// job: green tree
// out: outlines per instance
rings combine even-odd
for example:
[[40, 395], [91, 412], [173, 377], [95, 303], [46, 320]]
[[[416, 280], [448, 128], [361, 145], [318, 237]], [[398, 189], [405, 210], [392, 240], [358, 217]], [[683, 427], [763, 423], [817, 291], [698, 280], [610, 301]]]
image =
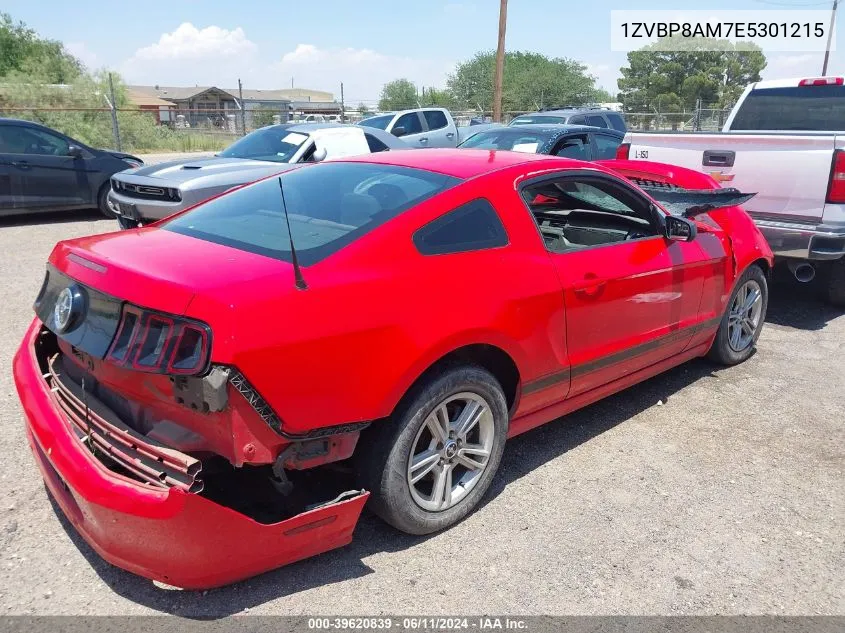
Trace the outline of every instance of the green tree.
[[35, 31], [29, 28], [22, 22], [15, 23], [9, 14], [0, 13], [0, 77], [5, 78], [11, 75], [20, 74], [45, 83], [60, 84], [70, 83], [83, 73], [84, 65], [66, 50], [61, 42], [40, 38]]
[[[533, 52], [506, 52], [503, 81], [503, 111], [525, 111], [550, 106], [575, 105], [595, 101], [597, 94], [594, 78], [587, 74], [585, 66], [573, 60], [564, 58], [550, 58]], [[486, 110], [492, 109], [495, 56], [494, 51], [478, 52], [472, 59], [459, 64], [447, 82], [448, 90], [459, 107]]]
[[413, 83], [407, 79], [401, 78], [389, 82], [383, 86], [379, 102], [379, 109], [382, 111], [399, 110], [413, 108], [417, 107], [418, 103], [417, 90]]
[[370, 108], [365, 104], [363, 102], [359, 103], [357, 109], [358, 113], [362, 115], [364, 117], [368, 116], [371, 112]]
[[423, 88], [419, 101], [421, 106], [426, 107], [431, 107], [456, 108], [457, 105], [453, 96], [449, 90], [439, 90], [435, 88]]
[[[747, 84], [760, 80], [760, 74], [767, 64], [761, 48], [747, 44], [733, 44], [726, 40], [671, 40], [665, 39], [628, 54], [628, 65], [620, 69], [623, 77], [619, 79], [620, 98], [627, 112], [677, 112], [694, 108], [698, 99], [708, 106], [728, 107], [733, 104]], [[705, 47], [718, 50], [701, 50]]]

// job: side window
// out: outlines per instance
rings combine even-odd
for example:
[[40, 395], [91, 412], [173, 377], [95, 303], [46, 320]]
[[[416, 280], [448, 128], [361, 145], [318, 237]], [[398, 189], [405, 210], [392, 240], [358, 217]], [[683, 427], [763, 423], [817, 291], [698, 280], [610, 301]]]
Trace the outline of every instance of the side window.
[[429, 131], [433, 131], [447, 127], [448, 123], [445, 113], [439, 110], [425, 110], [423, 114], [427, 124]]
[[423, 131], [419, 116], [417, 112], [410, 112], [401, 116], [393, 127], [393, 131], [400, 127], [404, 128], [404, 135], [421, 133]]
[[0, 126], [0, 150], [6, 153], [40, 155], [68, 156], [68, 143], [62, 138], [40, 130], [23, 126], [11, 125]]
[[472, 251], [505, 246], [508, 242], [507, 234], [498, 215], [490, 202], [485, 199], [477, 199], [461, 206], [433, 221], [415, 232], [413, 240], [419, 252], [425, 255], [436, 255]]
[[616, 151], [621, 142], [622, 139], [608, 134], [596, 133], [594, 137], [596, 145], [596, 160], [613, 159], [616, 157]]
[[569, 176], [542, 180], [524, 187], [521, 192], [522, 198], [534, 217], [547, 249], [555, 253], [563, 253], [579, 249], [609, 245], [660, 235], [648, 201], [624, 185], [608, 179], [590, 176], [580, 177]]
[[620, 114], [614, 113], [609, 113], [606, 115], [610, 123], [612, 128], [623, 133], [627, 131], [627, 128], [623, 118]]
[[563, 137], [555, 146], [552, 152], [555, 156], [587, 161], [591, 159], [589, 148], [589, 143], [587, 134], [579, 134]]
[[567, 124], [574, 125], [587, 125], [586, 117], [581, 115], [571, 116]]
[[587, 121], [588, 125], [603, 128], [609, 127], [603, 116], [599, 115], [587, 115]]
[[375, 153], [389, 150], [389, 147], [380, 140], [371, 134], [365, 133], [365, 137], [370, 151], [371, 153]]

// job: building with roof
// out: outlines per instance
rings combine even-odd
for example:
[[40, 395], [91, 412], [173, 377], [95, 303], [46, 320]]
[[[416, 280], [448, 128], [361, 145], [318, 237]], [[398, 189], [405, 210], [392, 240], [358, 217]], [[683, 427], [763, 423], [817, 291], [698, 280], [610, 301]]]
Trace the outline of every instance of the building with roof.
[[[190, 127], [220, 127], [236, 131], [240, 126], [240, 113], [243, 108], [244, 122], [248, 129], [271, 123], [275, 120], [287, 121], [293, 119], [303, 118], [309, 114], [341, 115], [341, 105], [335, 101], [333, 93], [299, 88], [271, 90], [249, 89], [223, 89], [213, 86], [180, 87], [128, 85], [129, 102], [144, 108], [141, 104], [156, 99], [175, 105], [175, 111], [170, 114]], [[169, 117], [168, 121], [178, 120]]]

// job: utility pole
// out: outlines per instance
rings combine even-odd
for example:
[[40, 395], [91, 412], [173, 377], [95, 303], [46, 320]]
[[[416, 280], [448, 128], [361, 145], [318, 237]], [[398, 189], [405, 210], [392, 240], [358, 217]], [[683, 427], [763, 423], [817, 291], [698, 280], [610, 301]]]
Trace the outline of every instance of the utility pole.
[[110, 72], [108, 76], [109, 81], [110, 99], [110, 106], [114, 139], [117, 151], [122, 151], [117, 114], [117, 106], [112, 75]]
[[239, 93], [240, 116], [241, 122], [241, 131], [242, 135], [246, 135], [245, 122], [245, 105], [243, 100], [242, 87], [242, 83], [239, 77], [238, 81]]
[[835, 20], [838, 3], [838, 0], [833, 0], [829, 31], [823, 65], [822, 73], [823, 77], [827, 75], [829, 58], [832, 36], [835, 24]]
[[344, 92], [344, 86], [342, 81], [340, 85], [341, 101], [341, 123], [345, 123], [345, 115]]
[[498, 38], [494, 82], [493, 122], [501, 122], [502, 114], [502, 103], [503, 77], [505, 50], [505, 40], [507, 16], [507, 0], [500, 0], [500, 8]]

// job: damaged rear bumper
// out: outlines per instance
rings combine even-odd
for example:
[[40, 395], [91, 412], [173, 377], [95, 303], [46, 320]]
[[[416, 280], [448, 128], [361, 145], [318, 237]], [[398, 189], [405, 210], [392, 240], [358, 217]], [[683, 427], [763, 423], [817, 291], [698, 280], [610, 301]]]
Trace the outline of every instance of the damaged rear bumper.
[[111, 471], [92, 454], [55, 398], [40, 368], [33, 348], [42, 324], [36, 319], [29, 329], [13, 363], [14, 377], [26, 417], [27, 435], [45, 482], [66, 516], [85, 540], [108, 562], [138, 575], [188, 589], [202, 589], [224, 585], [348, 544], [368, 494], [362, 491], [273, 524], [262, 524], [238, 512], [178, 486], [154, 486]]

